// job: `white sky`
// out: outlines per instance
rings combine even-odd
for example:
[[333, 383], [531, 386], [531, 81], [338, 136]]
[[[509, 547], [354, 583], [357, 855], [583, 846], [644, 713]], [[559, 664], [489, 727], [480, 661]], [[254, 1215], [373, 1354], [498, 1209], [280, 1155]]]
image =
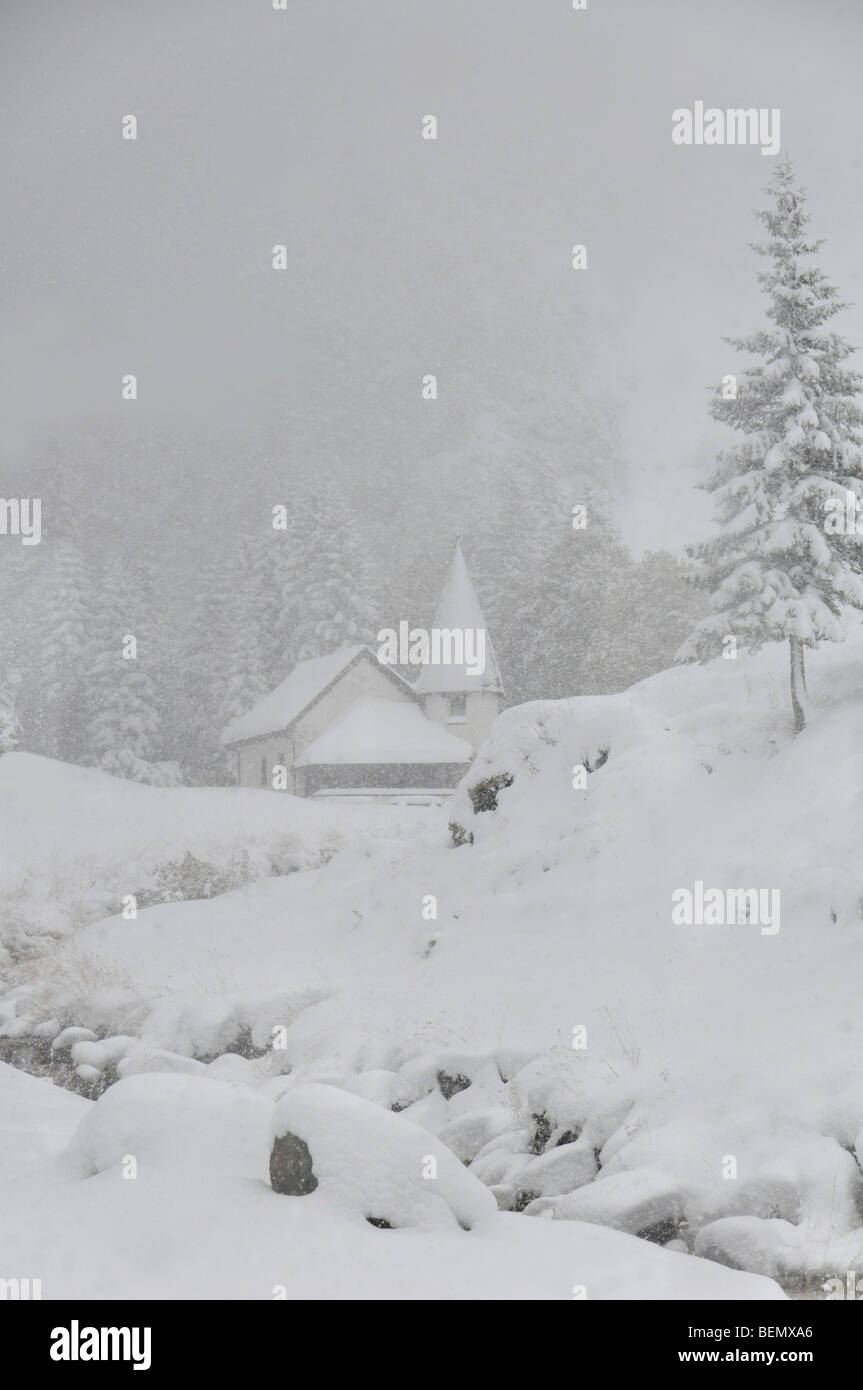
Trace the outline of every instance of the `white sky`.
[[[680, 148], [671, 142], [671, 111], [700, 99], [713, 106], [780, 107], [783, 143], [810, 192], [815, 231], [828, 238], [821, 261], [847, 300], [860, 297], [859, 230], [863, 216], [859, 108], [863, 7], [858, 0], [591, 0], [585, 13], [560, 0], [288, 0], [288, 12], [274, 12], [266, 0], [87, 0], [4, 0], [0, 25], [0, 114], [3, 131], [2, 411], [6, 461], [26, 456], [46, 427], [119, 409], [115, 383], [122, 371], [137, 370], [151, 411], [180, 411], [215, 435], [253, 423], [273, 387], [295, 404], [332, 354], [360, 375], [384, 370], [401, 346], [422, 356], [424, 324], [436, 324], [435, 359], [442, 380], [463, 336], [461, 284], [500, 265], [499, 289], [528, 320], [536, 310], [525, 284], [584, 299], [594, 323], [584, 382], [601, 375], [621, 397], [628, 480], [616, 516], [630, 545], [677, 547], [703, 529], [711, 503], [692, 489], [710, 453], [707, 388], [735, 362], [720, 336], [748, 331], [760, 322], [752, 215], [774, 163], [756, 148]], [[268, 249], [278, 240], [291, 245], [292, 273], [275, 290]], [[505, 373], [521, 363], [518, 331], [488, 347]], [[835, 322], [853, 341], [863, 343], [863, 306]], [[441, 123], [436, 146], [419, 141], [419, 118], [431, 111]], [[121, 116], [136, 113], [141, 137], [131, 148], [118, 138]], [[570, 269], [570, 245], [588, 243], [589, 270]]]

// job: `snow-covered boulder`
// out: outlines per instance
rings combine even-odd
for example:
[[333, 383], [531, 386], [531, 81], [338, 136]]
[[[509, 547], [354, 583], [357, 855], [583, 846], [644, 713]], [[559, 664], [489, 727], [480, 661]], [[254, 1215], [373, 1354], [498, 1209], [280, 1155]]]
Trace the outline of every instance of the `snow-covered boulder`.
[[71, 1059], [78, 1067], [85, 1066], [94, 1068], [99, 1074], [112, 1064], [117, 1064], [137, 1043], [131, 1035], [117, 1035], [98, 1041], [80, 1040], [71, 1045]]
[[469, 1163], [491, 1141], [514, 1127], [514, 1118], [512, 1110], [501, 1106], [488, 1106], [474, 1112], [455, 1117], [438, 1130], [438, 1137], [460, 1160]]
[[386, 1108], [390, 1108], [402, 1102], [404, 1085], [397, 1073], [384, 1069], [372, 1069], [345, 1078], [340, 1084], [341, 1088]]
[[863, 1227], [847, 1231], [840, 1229], [844, 1222], [837, 1222], [832, 1230], [823, 1222], [815, 1223], [814, 1214], [797, 1225], [783, 1219], [740, 1216], [719, 1219], [705, 1226], [699, 1231], [694, 1244], [694, 1253], [735, 1269], [744, 1269], [784, 1281], [786, 1287], [795, 1287], [820, 1297], [828, 1288], [828, 1281], [839, 1278], [844, 1288], [849, 1270], [857, 1274], [863, 1267]]
[[[518, 1173], [522, 1171], [529, 1159], [530, 1131], [525, 1128], [509, 1131], [489, 1141], [477, 1154], [470, 1166], [470, 1171], [486, 1185], [495, 1188], [502, 1184], [514, 1183]], [[514, 1184], [511, 1192], [515, 1195]]]
[[569, 1193], [593, 1181], [597, 1173], [597, 1164], [592, 1145], [581, 1138], [576, 1142], [560, 1145], [532, 1158], [522, 1167], [517, 1176], [518, 1187], [524, 1192], [530, 1192], [539, 1197], [549, 1197]]
[[67, 1051], [71, 1053], [72, 1048], [80, 1042], [89, 1041], [95, 1041], [97, 1036], [95, 1032], [89, 1028], [70, 1026], [62, 1030], [53, 1040], [52, 1049], [55, 1053]]
[[694, 1248], [695, 1254], [728, 1266], [774, 1277], [787, 1271], [797, 1263], [796, 1257], [804, 1240], [804, 1231], [784, 1220], [776, 1218], [765, 1219], [752, 1216], [722, 1218], [704, 1227], [697, 1235]]
[[277, 1162], [292, 1163], [296, 1173], [302, 1153], [297, 1141], [308, 1147], [317, 1191], [329, 1202], [378, 1224], [399, 1227], [445, 1228], [459, 1225], [468, 1230], [497, 1214], [494, 1196], [431, 1134], [398, 1114], [330, 1086], [308, 1083], [290, 1091], [278, 1102], [273, 1118], [271, 1152]]
[[448, 1123], [450, 1114], [449, 1103], [436, 1087], [426, 1095], [403, 1108], [401, 1112], [408, 1121], [429, 1132], [436, 1134]]
[[166, 1073], [132, 1075], [111, 1086], [85, 1115], [71, 1139], [64, 1156], [66, 1165], [79, 1176], [86, 1177], [123, 1165], [129, 1157], [135, 1158], [139, 1177], [147, 1167], [192, 1168], [207, 1176], [217, 1173], [266, 1178], [266, 1144], [274, 1104], [249, 1088], [212, 1079]]
[[120, 1077], [127, 1077], [143, 1073], [180, 1073], [205, 1077], [208, 1069], [204, 1063], [166, 1049], [138, 1046], [122, 1058], [117, 1065], [117, 1070]]
[[530, 1215], [552, 1215], [556, 1218], [594, 1223], [625, 1231], [634, 1235], [664, 1226], [671, 1232], [683, 1218], [684, 1198], [679, 1183], [666, 1173], [646, 1168], [641, 1168], [604, 1177], [564, 1196], [540, 1198], [530, 1203], [525, 1210]]

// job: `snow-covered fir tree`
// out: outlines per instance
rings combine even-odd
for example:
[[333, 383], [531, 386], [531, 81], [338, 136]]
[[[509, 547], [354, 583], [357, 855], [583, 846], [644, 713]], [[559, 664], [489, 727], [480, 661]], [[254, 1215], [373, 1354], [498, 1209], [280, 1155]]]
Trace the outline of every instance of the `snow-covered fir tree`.
[[247, 540], [241, 544], [238, 580], [231, 605], [231, 640], [227, 655], [226, 678], [218, 711], [217, 729], [221, 729], [232, 720], [247, 712], [275, 683], [272, 664], [276, 632], [277, 602], [272, 561], [272, 543], [267, 537], [266, 546]]
[[535, 572], [523, 601], [521, 638], [514, 652], [516, 684], [520, 699], [559, 698], [620, 688], [621, 683], [615, 674], [616, 652], [622, 641], [621, 621], [626, 611], [628, 589], [626, 578], [633, 562], [598, 506], [588, 505], [585, 511], [575, 514], [558, 498], [554, 510], [554, 523], [548, 534], [547, 550]]
[[615, 649], [617, 688], [624, 688], [672, 665], [679, 647], [705, 609], [704, 595], [697, 593], [687, 581], [685, 568], [677, 557], [665, 551], [650, 551], [623, 572], [619, 587], [612, 580], [612, 588], [621, 588], [617, 605], [611, 605], [617, 638]]
[[98, 611], [94, 619], [88, 649], [86, 707], [90, 712], [85, 731], [87, 759], [108, 772], [139, 781], [165, 783], [165, 769], [158, 762], [160, 723], [157, 705], [155, 655], [152, 639], [152, 579], [142, 564], [124, 556], [112, 558], [101, 575]]
[[375, 609], [369, 598], [368, 565], [360, 536], [351, 512], [344, 504], [335, 485], [319, 481], [294, 499], [278, 569], [282, 610], [285, 673], [293, 663], [324, 655], [343, 645], [373, 641], [376, 628]]
[[[529, 697], [530, 682], [524, 683], [524, 660], [536, 633], [536, 622], [549, 618], [549, 608], [534, 605], [533, 598], [544, 590], [548, 559], [560, 521], [560, 507], [555, 505], [559, 487], [551, 473], [540, 461], [533, 463], [519, 451], [498, 460], [494, 466], [464, 469], [457, 514], [464, 517], [465, 551], [494, 641], [508, 699], [513, 703]], [[490, 481], [479, 486], [477, 480], [488, 477]]]
[[198, 559], [195, 582], [187, 608], [174, 625], [171, 644], [173, 655], [174, 675], [170, 683], [170, 698], [173, 711], [172, 723], [178, 732], [178, 745], [186, 778], [192, 783], [217, 783], [225, 781], [224, 758], [217, 742], [220, 730], [219, 711], [229, 681], [229, 670], [225, 655], [233, 646], [234, 598], [242, 577], [221, 551], [214, 553], [209, 551]]
[[29, 581], [22, 594], [20, 631], [26, 638], [14, 650], [14, 659], [22, 674], [19, 708], [28, 750], [69, 761], [84, 761], [85, 744], [79, 699], [85, 675], [88, 632], [97, 597], [92, 567], [85, 549], [69, 539], [54, 543], [44, 538], [29, 569]]
[[14, 675], [0, 681], [0, 755], [12, 751], [19, 746], [20, 728], [16, 712], [15, 689], [16, 682]]
[[757, 214], [767, 229], [767, 239], [753, 248], [769, 262], [758, 278], [768, 297], [771, 326], [742, 339], [729, 339], [734, 347], [761, 359], [736, 377], [722, 386], [711, 405], [714, 417], [745, 435], [741, 442], [722, 453], [706, 488], [716, 496], [720, 534], [691, 550], [698, 581], [712, 592], [712, 610], [680, 651], [681, 660], [706, 660], [720, 652], [728, 636], [752, 651], [771, 641], [789, 642], [791, 699], [796, 732], [804, 726], [806, 714], [805, 649], [844, 638], [843, 606], [863, 607], [858, 536], [830, 522], [849, 492], [862, 497], [860, 374], [844, 365], [854, 348], [825, 326], [844, 306], [813, 258], [822, 243], [808, 236], [804, 190], [797, 185], [789, 161], [781, 160], [770, 183], [773, 206]]
[[[39, 565], [37, 557], [39, 547], [5, 546], [0, 546], [0, 664], [0, 691], [5, 692], [6, 715], [3, 715], [4, 699], [0, 693], [0, 723], [5, 731], [6, 748], [0, 733], [0, 751], [8, 751], [13, 746], [22, 747], [24, 740], [19, 717], [21, 686], [27, 672], [35, 664], [36, 654], [31, 636], [28, 641], [27, 620], [34, 615], [28, 610], [27, 595], [32, 588]], [[10, 743], [9, 707], [14, 708], [14, 743]]]

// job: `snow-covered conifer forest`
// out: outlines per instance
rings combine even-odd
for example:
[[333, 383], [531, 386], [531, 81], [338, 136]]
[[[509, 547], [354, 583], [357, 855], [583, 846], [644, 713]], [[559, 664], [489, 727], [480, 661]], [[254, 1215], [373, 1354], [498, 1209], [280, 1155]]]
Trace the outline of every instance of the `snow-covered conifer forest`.
[[371, 0], [362, 6], [262, 0], [10, 3], [0, 15], [4, 186], [0, 544], [0, 1292], [13, 1300], [499, 1300], [813, 1303], [863, 1297], [863, 751], [863, 330], [859, 60], [863, 13], [839, 0], [604, 4], [604, 0]]

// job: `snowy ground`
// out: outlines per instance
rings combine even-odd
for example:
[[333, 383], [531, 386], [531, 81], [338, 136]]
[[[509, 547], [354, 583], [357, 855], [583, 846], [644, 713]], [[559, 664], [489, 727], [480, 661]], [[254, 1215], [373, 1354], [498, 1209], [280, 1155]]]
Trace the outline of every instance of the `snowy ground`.
[[[400, 812], [399, 833], [357, 808], [320, 808], [262, 793], [239, 794], [260, 821], [280, 814], [301, 844], [306, 824], [339, 838], [339, 854], [321, 867], [257, 882], [209, 901], [170, 903], [92, 923], [5, 971], [5, 1032], [50, 1041], [68, 1024], [93, 1032], [59, 1040], [84, 1083], [182, 1070], [201, 1084], [228, 1083], [269, 1104], [286, 1089], [319, 1080], [391, 1108], [438, 1137], [498, 1199], [493, 1234], [380, 1231], [333, 1216], [324, 1194], [284, 1198], [265, 1189], [266, 1142], [254, 1150], [264, 1169], [219, 1175], [203, 1154], [194, 1179], [165, 1158], [152, 1185], [124, 1183], [113, 1166], [91, 1177], [21, 1176], [8, 1215], [20, 1261], [52, 1267], [34, 1210], [78, 1233], [85, 1252], [62, 1264], [61, 1289], [123, 1287], [121, 1270], [85, 1257], [99, 1205], [143, 1244], [133, 1286], [167, 1296], [268, 1296], [269, 1281], [338, 1297], [470, 1291], [470, 1296], [568, 1297], [579, 1282], [606, 1297], [694, 1296], [696, 1277], [726, 1280], [711, 1296], [740, 1298], [743, 1276], [693, 1258], [692, 1252], [780, 1279], [795, 1293], [863, 1264], [860, 1164], [863, 1151], [863, 1021], [858, 1008], [863, 946], [861, 630], [810, 660], [813, 720], [798, 740], [789, 739], [785, 651], [663, 673], [618, 696], [519, 707], [503, 715], [466, 783], [505, 771], [514, 776], [493, 810], [474, 815], [465, 787], [441, 812]], [[672, 922], [672, 893], [702, 880], [707, 887], [780, 890], [780, 930], [768, 935], [757, 924], [684, 926]], [[59, 793], [45, 831], [78, 875], [75, 845], [93, 861], [99, 832]], [[158, 791], [158, 798], [196, 798], [197, 834], [214, 846], [228, 794]], [[197, 1222], [217, 1233], [176, 1269], [169, 1252], [190, 1241]], [[26, 843], [40, 835], [45, 799], [33, 792]], [[145, 790], [112, 783], [100, 825], [113, 821], [109, 804]], [[455, 818], [475, 841], [454, 849], [445, 825]], [[16, 759], [0, 761], [0, 795], [7, 799]], [[573, 788], [573, 767], [593, 767], [584, 790]], [[78, 770], [47, 766], [59, 789]], [[219, 1221], [236, 1203], [244, 1221]]]
[[[123, 896], [154, 888], [158, 868], [182, 860], [187, 853], [238, 880], [288, 873], [322, 864], [346, 846], [364, 844], [378, 836], [401, 835], [404, 813], [392, 808], [373, 808], [362, 823], [345, 808], [271, 797], [240, 789], [154, 788], [28, 754], [12, 753], [0, 761], [0, 959], [44, 948], [50, 939], [121, 909]], [[409, 825], [417, 828], [416, 814]]]
[[[99, 1298], [556, 1299], [769, 1299], [783, 1296], [773, 1282], [677, 1254], [598, 1226], [538, 1221], [493, 1211], [482, 1229], [437, 1228], [375, 1229], [351, 1205], [316, 1192], [307, 1197], [279, 1196], [268, 1186], [266, 1160], [274, 1104], [245, 1087], [183, 1078], [190, 1090], [165, 1097], [161, 1088], [176, 1077], [150, 1076], [127, 1113], [119, 1105], [93, 1135], [91, 1120], [128, 1082], [121, 1083], [96, 1105], [0, 1064], [0, 1114], [17, 1113], [21, 1129], [0, 1128], [4, 1156], [19, 1155], [19, 1177], [4, 1164], [0, 1195], [3, 1277], [41, 1278], [43, 1298]], [[123, 1178], [123, 1160], [132, 1145], [139, 1159], [136, 1178]], [[59, 1154], [56, 1161], [34, 1172], [32, 1160]], [[28, 1149], [19, 1148], [26, 1129]]]

